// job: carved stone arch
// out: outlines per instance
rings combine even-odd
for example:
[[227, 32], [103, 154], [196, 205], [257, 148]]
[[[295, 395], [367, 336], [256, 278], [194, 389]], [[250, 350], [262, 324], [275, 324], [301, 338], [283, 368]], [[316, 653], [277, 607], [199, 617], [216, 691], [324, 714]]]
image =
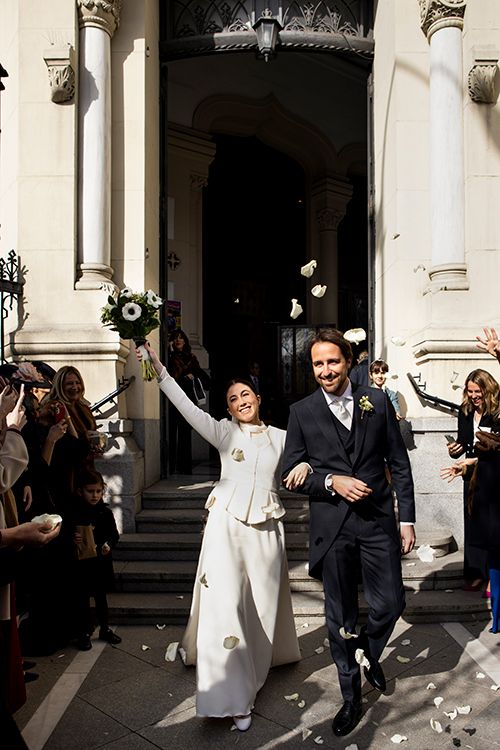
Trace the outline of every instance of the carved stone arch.
[[288, 155], [301, 165], [309, 181], [314, 182], [329, 175], [342, 174], [342, 169], [335, 147], [319, 129], [284, 108], [272, 94], [259, 100], [230, 95], [216, 95], [207, 98], [198, 105], [193, 117], [193, 127], [199, 131], [245, 136], [256, 136], [264, 143]]

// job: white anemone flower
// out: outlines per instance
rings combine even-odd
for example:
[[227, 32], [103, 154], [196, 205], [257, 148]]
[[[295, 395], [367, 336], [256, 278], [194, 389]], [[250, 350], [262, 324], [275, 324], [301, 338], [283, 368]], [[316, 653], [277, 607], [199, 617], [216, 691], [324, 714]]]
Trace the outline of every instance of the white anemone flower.
[[146, 300], [148, 304], [157, 309], [163, 304], [163, 300], [154, 292], [151, 289], [146, 292]]
[[297, 299], [294, 298], [291, 300], [292, 304], [292, 309], [290, 313], [290, 317], [295, 320], [303, 311], [303, 307], [299, 304]]
[[354, 328], [347, 330], [344, 334], [344, 338], [349, 342], [358, 344], [366, 339], [366, 331], [362, 328]]
[[132, 289], [128, 287], [124, 287], [120, 292], [119, 296], [128, 298], [132, 297], [134, 293]]
[[317, 266], [317, 261], [314, 259], [305, 265], [301, 267], [301, 272], [300, 270], [301, 275], [302, 275], [308, 278], [312, 276]]
[[323, 297], [327, 289], [327, 285], [321, 285], [319, 284], [314, 286], [311, 290], [311, 294], [317, 298], [319, 298]]
[[141, 315], [142, 311], [141, 307], [137, 304], [133, 302], [129, 302], [124, 305], [122, 309], [122, 316], [125, 320], [130, 321], [134, 321], [138, 319]]

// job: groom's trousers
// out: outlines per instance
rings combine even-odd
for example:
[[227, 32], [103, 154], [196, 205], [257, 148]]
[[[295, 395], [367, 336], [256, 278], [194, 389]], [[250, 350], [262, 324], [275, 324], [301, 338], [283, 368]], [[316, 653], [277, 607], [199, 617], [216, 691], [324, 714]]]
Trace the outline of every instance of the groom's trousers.
[[[355, 659], [356, 649], [361, 648], [373, 658], [378, 661], [398, 619], [405, 607], [405, 600], [401, 569], [401, 550], [398, 541], [386, 533], [378, 523], [366, 513], [367, 506], [350, 508], [342, 527], [324, 558], [323, 572], [326, 618], [332, 656], [338, 670], [340, 687], [344, 700], [359, 701], [361, 697], [361, 678], [359, 666]], [[358, 639], [343, 639], [339, 631], [342, 626], [348, 632], [355, 633], [358, 617], [358, 574], [361, 567], [364, 595], [369, 607], [368, 621]]]

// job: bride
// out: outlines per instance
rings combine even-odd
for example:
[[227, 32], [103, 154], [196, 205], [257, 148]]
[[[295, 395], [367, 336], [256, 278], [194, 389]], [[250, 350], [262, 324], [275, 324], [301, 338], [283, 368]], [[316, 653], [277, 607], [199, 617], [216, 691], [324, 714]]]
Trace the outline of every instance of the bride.
[[[263, 685], [271, 666], [298, 661], [300, 657], [292, 610], [282, 518], [285, 512], [278, 493], [281, 463], [286, 431], [262, 423], [259, 417], [260, 397], [246, 380], [234, 379], [227, 387], [226, 397], [229, 419], [217, 420], [193, 404], [169, 374], [153, 349], [146, 344], [156, 372], [160, 389], [193, 428], [220, 452], [221, 476], [209, 496], [205, 506], [209, 511], [200, 553], [189, 620], [181, 644], [180, 652], [185, 664], [197, 666], [197, 716], [232, 717], [238, 729], [243, 732], [249, 728], [256, 694]], [[309, 471], [308, 464], [298, 464], [287, 477], [286, 486], [295, 487], [302, 484]]]

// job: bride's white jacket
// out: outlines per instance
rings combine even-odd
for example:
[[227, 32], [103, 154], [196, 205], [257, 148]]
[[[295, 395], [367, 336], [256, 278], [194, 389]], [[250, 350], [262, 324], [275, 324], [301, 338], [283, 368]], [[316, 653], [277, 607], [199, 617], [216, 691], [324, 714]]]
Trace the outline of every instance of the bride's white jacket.
[[[255, 525], [262, 523], [272, 518], [279, 518], [286, 514], [278, 494], [281, 474], [281, 464], [286, 432], [273, 426], [261, 427], [242, 425], [234, 420], [224, 419], [219, 421], [199, 408], [190, 400], [165, 368], [158, 379], [159, 387], [190, 425], [205, 439], [219, 451], [221, 460], [221, 477], [210, 494], [204, 507], [209, 508], [217, 501], [223, 503], [227, 511], [236, 518], [248, 524]], [[258, 440], [251, 437], [251, 432], [259, 432]]]

